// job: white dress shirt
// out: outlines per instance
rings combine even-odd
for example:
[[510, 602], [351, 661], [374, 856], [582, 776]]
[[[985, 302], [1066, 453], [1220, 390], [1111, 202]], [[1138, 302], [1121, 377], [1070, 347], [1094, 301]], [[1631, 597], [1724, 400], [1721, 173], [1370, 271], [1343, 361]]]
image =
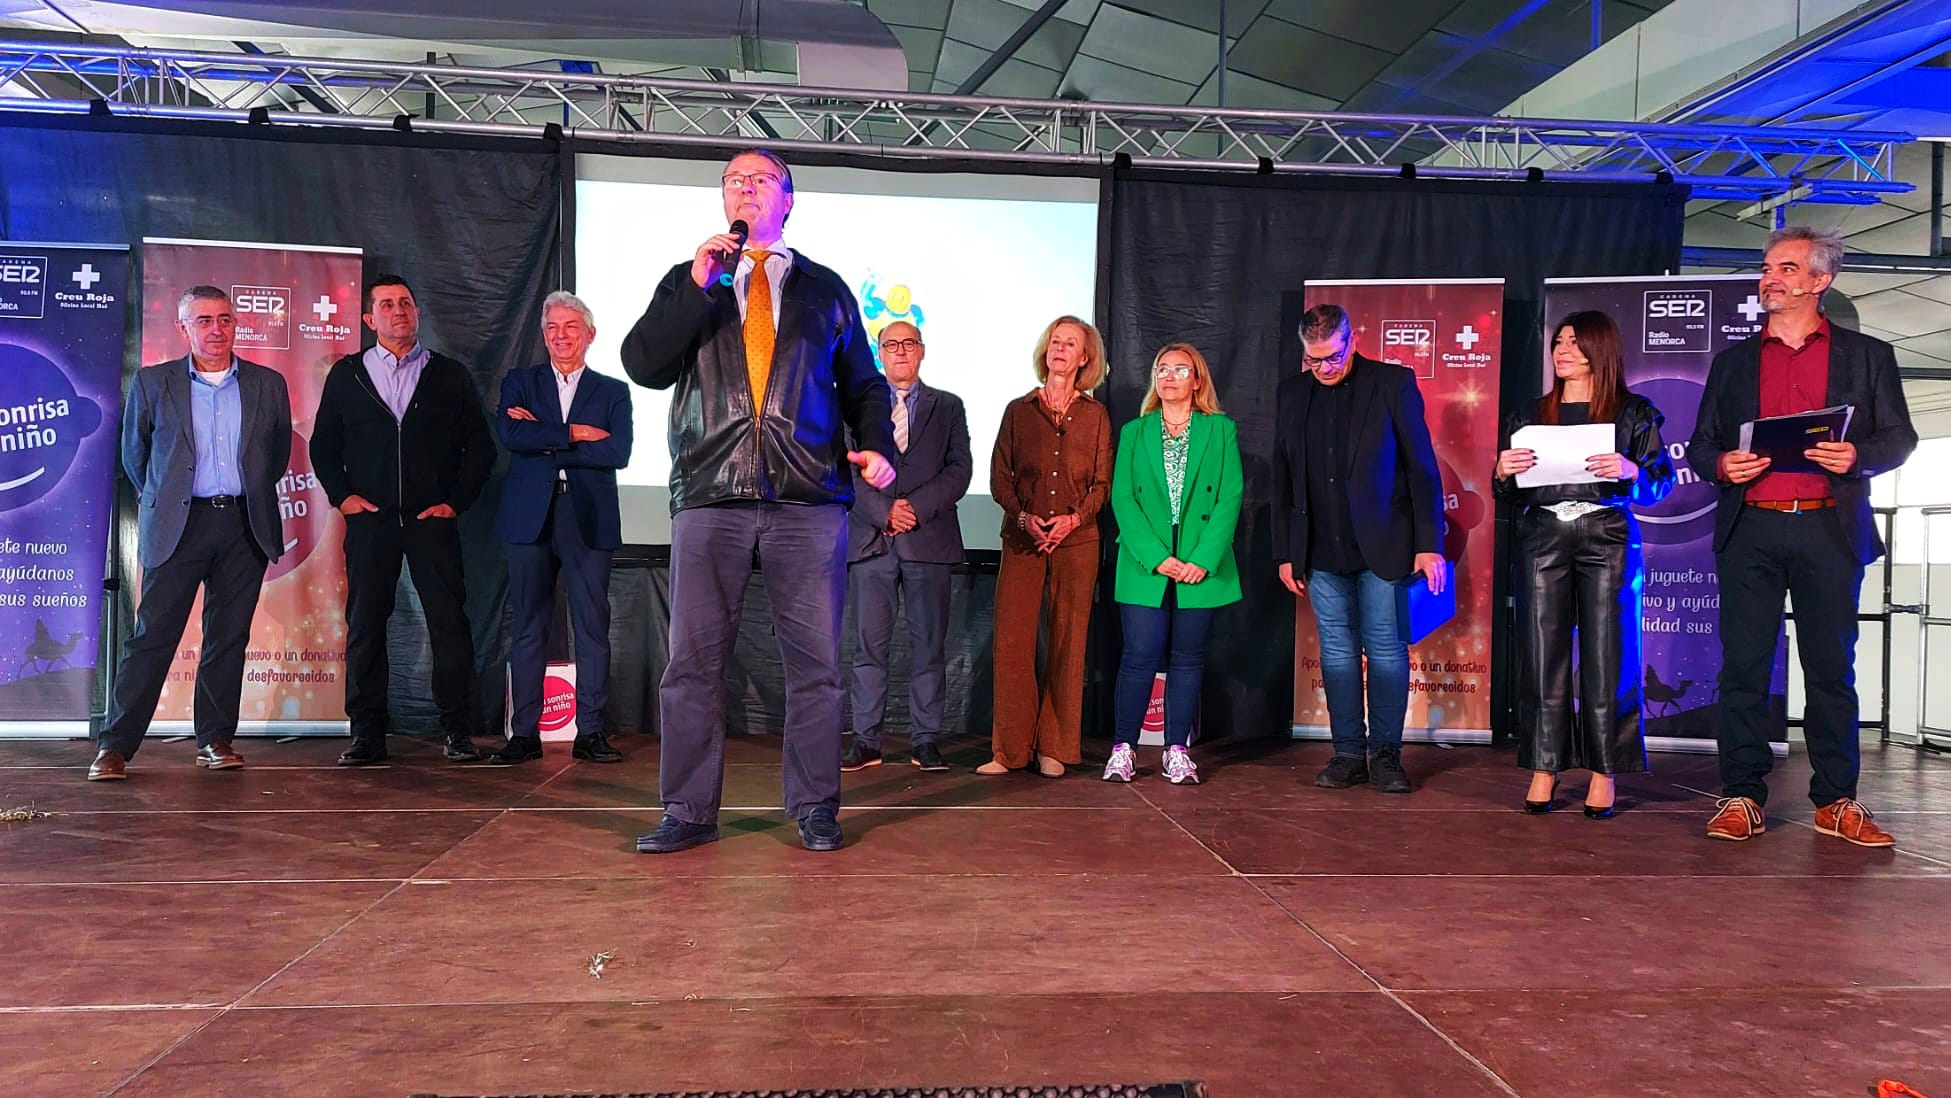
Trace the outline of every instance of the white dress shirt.
[[[782, 298], [782, 285], [794, 262], [794, 252], [781, 243], [775, 243], [767, 252], [766, 268], [772, 291], [771, 298], [775, 331], [779, 323]], [[749, 251], [741, 253], [733, 285], [741, 318], [745, 316], [751, 272], [756, 265]]]
[[[586, 366], [580, 366], [566, 375], [552, 364], [551, 369], [556, 385], [558, 396], [561, 420], [564, 424], [569, 424], [569, 413], [577, 392], [581, 380], [586, 370]], [[566, 481], [566, 470], [558, 470], [558, 480]]]

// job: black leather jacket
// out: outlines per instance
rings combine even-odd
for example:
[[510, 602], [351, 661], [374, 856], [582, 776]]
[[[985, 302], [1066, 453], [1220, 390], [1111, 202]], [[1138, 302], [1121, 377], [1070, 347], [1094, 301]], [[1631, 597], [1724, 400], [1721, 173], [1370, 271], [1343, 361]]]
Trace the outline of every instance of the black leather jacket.
[[702, 291], [690, 279], [690, 262], [675, 265], [656, 288], [648, 308], [621, 344], [621, 361], [633, 381], [653, 389], [675, 388], [670, 418], [672, 511], [747, 499], [806, 504], [852, 504], [852, 475], [846, 457], [850, 427], [858, 448], [892, 456], [891, 391], [876, 365], [855, 298], [838, 274], [796, 253], [781, 287], [778, 331], [761, 414], [755, 414], [744, 352], [743, 326], [733, 288], [716, 284]]
[[[1545, 485], [1527, 489], [1517, 487], [1516, 478], [1492, 479], [1495, 497], [1523, 507], [1566, 501], [1589, 501], [1616, 507], [1655, 505], [1663, 500], [1675, 486], [1675, 471], [1659, 430], [1665, 418], [1649, 400], [1631, 392], [1615, 418], [1615, 449], [1639, 467], [1640, 473], [1634, 481], [1613, 481], [1573, 485]], [[1510, 439], [1517, 429], [1538, 422], [1535, 400], [1506, 418], [1499, 445], [1499, 453], [1510, 447]]]

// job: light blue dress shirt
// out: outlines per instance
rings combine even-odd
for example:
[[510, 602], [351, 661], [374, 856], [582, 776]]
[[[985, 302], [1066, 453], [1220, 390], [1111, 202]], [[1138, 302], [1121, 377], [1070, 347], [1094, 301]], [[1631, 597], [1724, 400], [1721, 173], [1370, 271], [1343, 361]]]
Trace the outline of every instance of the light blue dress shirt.
[[402, 420], [417, 387], [417, 383], [431, 353], [422, 345], [416, 344], [403, 359], [396, 356], [377, 343], [366, 351], [363, 357], [364, 364], [378, 389], [379, 395], [396, 419]]
[[239, 467], [241, 420], [241, 392], [237, 377], [237, 363], [234, 356], [229, 369], [215, 380], [195, 369], [194, 359], [187, 365], [191, 376], [190, 392], [195, 456], [193, 495], [199, 498], [241, 495], [243, 491]]

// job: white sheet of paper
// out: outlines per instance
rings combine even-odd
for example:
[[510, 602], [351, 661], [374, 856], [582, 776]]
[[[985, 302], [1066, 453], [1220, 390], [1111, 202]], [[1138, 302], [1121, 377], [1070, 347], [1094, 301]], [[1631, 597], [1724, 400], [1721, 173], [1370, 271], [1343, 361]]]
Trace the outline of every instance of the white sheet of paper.
[[1586, 464], [1592, 456], [1614, 452], [1616, 428], [1608, 423], [1570, 426], [1532, 425], [1521, 428], [1512, 435], [1511, 448], [1532, 450], [1536, 456], [1536, 463], [1529, 469], [1516, 475], [1519, 488], [1555, 485], [1598, 483], [1602, 479], [1586, 470]]

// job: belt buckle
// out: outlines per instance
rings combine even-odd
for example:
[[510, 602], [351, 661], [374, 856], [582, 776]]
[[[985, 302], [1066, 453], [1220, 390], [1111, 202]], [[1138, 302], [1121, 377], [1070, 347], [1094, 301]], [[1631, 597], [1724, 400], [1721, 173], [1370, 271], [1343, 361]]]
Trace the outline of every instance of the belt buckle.
[[1544, 505], [1544, 509], [1560, 521], [1569, 523], [1596, 511], [1605, 509], [1603, 505], [1587, 501], [1578, 501], [1574, 500]]

